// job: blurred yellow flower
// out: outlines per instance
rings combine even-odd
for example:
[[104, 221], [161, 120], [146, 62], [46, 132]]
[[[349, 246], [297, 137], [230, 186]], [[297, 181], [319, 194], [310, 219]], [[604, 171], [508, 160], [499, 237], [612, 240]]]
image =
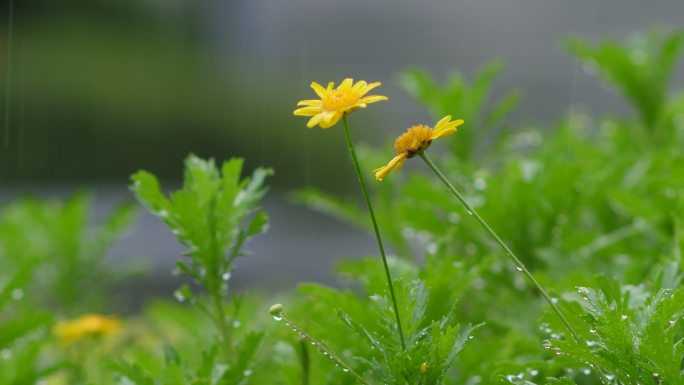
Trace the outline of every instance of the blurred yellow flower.
[[385, 166], [374, 170], [375, 176], [377, 180], [383, 180], [389, 173], [395, 167], [397, 172], [402, 166], [405, 160], [413, 157], [428, 148], [434, 139], [445, 137], [451, 135], [457, 131], [457, 127], [465, 122], [460, 119], [452, 121], [450, 116], [446, 116], [435, 125], [434, 129], [424, 125], [418, 125], [410, 127], [406, 132], [396, 139], [395, 144], [395, 151], [397, 155]]
[[336, 124], [343, 116], [349, 114], [358, 108], [366, 108], [368, 104], [389, 99], [387, 97], [378, 95], [364, 96], [373, 89], [381, 85], [381, 82], [368, 83], [364, 81], [353, 82], [352, 78], [345, 78], [337, 88], [334, 88], [334, 82], [329, 82], [326, 88], [315, 82], [310, 83], [312, 88], [321, 99], [303, 100], [298, 102], [297, 106], [305, 106], [295, 110], [293, 115], [300, 116], [311, 116], [306, 127], [311, 128], [317, 125], [324, 129], [329, 128]]
[[88, 314], [74, 320], [59, 322], [53, 328], [53, 334], [59, 338], [62, 343], [67, 344], [74, 342], [81, 339], [104, 336], [111, 334], [118, 330], [121, 326], [120, 321], [114, 317], [110, 317], [94, 314]]

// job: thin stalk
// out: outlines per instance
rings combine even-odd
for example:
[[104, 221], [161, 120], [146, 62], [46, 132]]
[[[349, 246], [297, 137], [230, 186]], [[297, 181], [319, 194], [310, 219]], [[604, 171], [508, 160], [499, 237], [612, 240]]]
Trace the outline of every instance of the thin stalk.
[[300, 361], [302, 372], [302, 378], [301, 385], [309, 385], [310, 369], [310, 360], [308, 348], [306, 339], [302, 338], [299, 342], [300, 354]]
[[216, 312], [216, 327], [218, 328], [221, 339], [223, 343], [223, 350], [226, 355], [226, 359], [230, 359], [232, 354], [231, 350], [230, 335], [230, 327], [227, 322], [228, 314], [226, 314], [226, 309], [223, 303], [223, 296], [218, 293], [214, 293], [214, 295], [212, 295], [214, 304], [214, 308]]
[[502, 248], [505, 252], [514, 262], [519, 270], [525, 273], [527, 277], [534, 285], [549, 304], [564, 324], [577, 343], [581, 340], [561, 311], [542, 286], [529, 271], [522, 262], [478, 213], [469, 205], [461, 194], [429, 158], [423, 151], [418, 154], [425, 162], [428, 166], [442, 181], [472, 216], [480, 223]]
[[396, 319], [398, 332], [400, 339], [402, 350], [406, 352], [405, 340], [394, 290], [391, 276], [382, 240], [380, 234], [379, 229], [373, 209], [355, 151], [349, 128], [347, 117], [345, 115], [343, 119], [348, 150], [352, 160], [368, 209], [372, 222], [376, 238], [380, 252], [389, 289]]
[[360, 375], [353, 370], [326, 346], [312, 337], [312, 336], [295, 324], [290, 320], [282, 312], [273, 316], [277, 321], [280, 317], [283, 321], [303, 338], [307, 340], [318, 348], [321, 353], [328, 357], [340, 367], [341, 367], [344, 372], [348, 373], [356, 379], [360, 383], [366, 385], [370, 384]]

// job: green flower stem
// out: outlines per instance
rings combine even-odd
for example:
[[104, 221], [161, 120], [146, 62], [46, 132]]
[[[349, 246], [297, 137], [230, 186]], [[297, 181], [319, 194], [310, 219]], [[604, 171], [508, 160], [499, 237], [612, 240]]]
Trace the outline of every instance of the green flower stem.
[[370, 384], [360, 375], [353, 370], [327, 347], [327, 346], [313, 338], [312, 336], [295, 324], [285, 316], [285, 314], [281, 312], [274, 315], [274, 319], [281, 318], [283, 321], [303, 338], [307, 340], [317, 347], [321, 353], [328, 357], [344, 371], [352, 376], [360, 383], [366, 385]]
[[351, 138], [347, 117], [343, 116], [343, 121], [345, 129], [346, 140], [348, 149], [350, 155], [369, 211], [382, 260], [387, 280], [396, 319], [398, 332], [400, 338], [402, 349], [406, 350], [403, 331], [396, 299], [391, 276], [382, 240], [380, 234], [379, 229], [372, 206], [354, 148], [353, 142]]
[[420, 152], [419, 155], [433, 172], [437, 175], [466, 209], [489, 233], [501, 247], [505, 252], [514, 262], [518, 268], [523, 272], [539, 291], [560, 318], [577, 343], [581, 340], [561, 311], [545, 290], [529, 271], [522, 262], [510, 249], [479, 214], [470, 206], [459, 192], [449, 181], [445, 176], [429, 158], [424, 152]]
[[301, 375], [302, 375], [301, 380], [301, 385], [309, 385], [310, 369], [310, 361], [308, 348], [306, 338], [303, 337], [299, 342], [300, 353]]

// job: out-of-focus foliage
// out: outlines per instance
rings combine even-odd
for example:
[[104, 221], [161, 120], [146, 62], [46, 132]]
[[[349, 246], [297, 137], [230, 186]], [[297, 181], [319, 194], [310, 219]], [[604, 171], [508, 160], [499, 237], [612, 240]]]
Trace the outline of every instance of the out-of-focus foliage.
[[27, 301], [39, 300], [43, 306], [62, 309], [67, 314], [77, 314], [82, 311], [101, 311], [109, 286], [123, 273], [103, 264], [104, 255], [134, 218], [134, 206], [125, 204], [114, 210], [99, 225], [93, 225], [91, 219], [93, 202], [89, 195], [80, 193], [63, 202], [22, 199], [0, 210], [0, 263], [3, 271], [21, 274], [23, 270], [33, 268], [31, 275], [21, 284]]
[[620, 89], [639, 114], [643, 126], [650, 132], [650, 136], [661, 141], [671, 139], [663, 132], [656, 132], [667, 128], [661, 128], [665, 121], [669, 103], [668, 96], [672, 75], [684, 42], [684, 31], [677, 31], [667, 34], [657, 30], [647, 34], [635, 35], [625, 46], [610, 40], [594, 46], [578, 38], [568, 39], [565, 43], [567, 50], [592, 70], [598, 69], [601, 77], [607, 82]]
[[[140, 201], [153, 213], [159, 217], [188, 249], [188, 261], [178, 261], [177, 267], [181, 274], [190, 278], [206, 292], [202, 295], [195, 296], [188, 285], [184, 285], [174, 293], [179, 301], [189, 300], [207, 315], [214, 325], [216, 340], [203, 353], [197, 370], [187, 370], [182, 363], [181, 357], [172, 346], [166, 347], [164, 366], [159, 381], [170, 384], [192, 383], [209, 385], [246, 383], [253, 372], [249, 367], [264, 334], [256, 332], [236, 333], [235, 325], [240, 323], [238, 313], [241, 309], [242, 298], [229, 296], [228, 284], [234, 269], [233, 264], [234, 259], [245, 254], [243, 247], [246, 241], [253, 236], [266, 230], [268, 226], [268, 216], [257, 208], [267, 189], [263, 185], [266, 177], [273, 172], [267, 169], [258, 168], [250, 178], [241, 179], [242, 159], [235, 158], [223, 163], [219, 171], [213, 160], [204, 160], [192, 155], [186, 159], [183, 187], [167, 198], [160, 189], [159, 182], [153, 174], [141, 170], [132, 176], [132, 190]], [[158, 381], [135, 363], [119, 361], [114, 366], [124, 382], [140, 385], [154, 384]]]
[[[682, 383], [684, 304], [681, 267], [684, 212], [684, 93], [667, 89], [682, 39], [678, 31], [646, 35], [636, 48], [608, 42], [593, 45], [575, 39], [566, 44], [579, 60], [592, 62], [631, 102], [640, 119], [589, 116], [576, 111], [560, 119], [550, 131], [528, 126], [497, 135], [496, 131], [515, 104], [517, 92], [490, 98], [490, 86], [502, 67], [491, 63], [471, 83], [458, 76], [445, 88], [420, 71], [405, 74], [401, 80], [434, 115], [450, 114], [465, 121], [446, 152], [430, 148], [430, 154], [478, 211], [524, 261], [565, 313], [581, 338], [574, 342], [544, 301], [444, 187], [418, 161], [372, 187], [372, 197], [382, 233], [394, 253], [389, 260], [407, 344], [402, 350], [381, 262], [377, 256], [342, 262], [338, 267], [341, 289], [303, 283], [295, 294], [282, 293], [268, 301], [255, 295], [236, 296], [227, 289], [234, 262], [248, 239], [267, 228], [267, 217], [258, 208], [268, 170], [258, 168], [250, 178], [242, 178], [242, 162], [234, 159], [221, 165], [192, 156], [185, 162], [184, 187], [166, 197], [154, 175], [142, 171], [134, 175], [132, 189], [142, 203], [160, 218], [189, 250], [177, 269], [190, 283], [175, 293], [184, 303], [149, 303], [140, 315], [125, 317], [121, 333], [68, 346], [60, 346], [48, 333], [54, 319], [88, 310], [85, 292], [96, 298], [106, 297], [106, 275], [89, 276], [102, 270], [101, 257], [130, 217], [130, 208], [117, 212], [98, 229], [88, 224], [88, 200], [80, 195], [61, 205], [34, 200], [9, 205], [0, 216], [0, 383], [19, 385], [44, 380], [49, 384], [353, 384], [359, 382], [371, 384], [545, 384], [566, 385], [621, 384], [672, 385]], [[297, 200], [370, 232], [367, 214], [357, 203], [313, 189], [296, 192]], [[358, 152], [367, 173], [386, 161], [388, 154], [361, 145]], [[274, 322], [265, 310], [274, 302], [283, 302], [287, 321]], [[341, 362], [360, 376], [353, 376], [335, 364]]]
[[103, 260], [108, 250], [118, 239], [134, 217], [134, 206], [125, 204], [114, 210], [96, 225], [91, 218], [93, 205], [90, 196], [80, 192], [64, 202], [34, 199], [21, 199], [0, 209], [0, 306], [0, 383], [16, 385], [34, 383], [62, 368], [64, 373], [72, 372], [74, 361], [60, 354], [44, 355], [53, 340], [49, 330], [56, 318], [71, 317], [86, 312], [111, 311], [112, 284], [127, 272], [105, 265]]

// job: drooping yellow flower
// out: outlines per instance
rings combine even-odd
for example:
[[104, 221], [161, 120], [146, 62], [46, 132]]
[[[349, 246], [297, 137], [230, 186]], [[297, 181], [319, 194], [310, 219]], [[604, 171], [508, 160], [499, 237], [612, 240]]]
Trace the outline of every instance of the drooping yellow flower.
[[396, 156], [385, 166], [374, 170], [375, 176], [377, 180], [383, 180], [389, 173], [393, 169], [399, 170], [402, 166], [405, 160], [413, 157], [428, 148], [434, 139], [450, 136], [457, 131], [457, 127], [465, 122], [460, 119], [451, 122], [451, 116], [446, 116], [437, 123], [434, 128], [424, 125], [418, 125], [410, 127], [406, 132], [396, 139], [395, 144], [395, 148]]
[[311, 128], [317, 125], [324, 129], [329, 128], [336, 124], [343, 116], [349, 114], [358, 108], [366, 108], [368, 104], [389, 99], [387, 97], [378, 95], [364, 96], [373, 89], [381, 85], [381, 82], [368, 83], [364, 81], [353, 82], [352, 78], [345, 78], [337, 88], [334, 88], [334, 82], [329, 82], [327, 88], [325, 88], [316, 82], [310, 83], [312, 88], [321, 99], [303, 100], [298, 102], [297, 106], [305, 106], [295, 110], [293, 115], [300, 116], [311, 116], [306, 127]]
[[59, 322], [53, 328], [53, 334], [59, 338], [62, 343], [67, 344], [83, 339], [91, 337], [96, 337], [105, 336], [113, 333], [119, 329], [121, 324], [117, 318], [94, 314], [88, 314], [74, 320]]

